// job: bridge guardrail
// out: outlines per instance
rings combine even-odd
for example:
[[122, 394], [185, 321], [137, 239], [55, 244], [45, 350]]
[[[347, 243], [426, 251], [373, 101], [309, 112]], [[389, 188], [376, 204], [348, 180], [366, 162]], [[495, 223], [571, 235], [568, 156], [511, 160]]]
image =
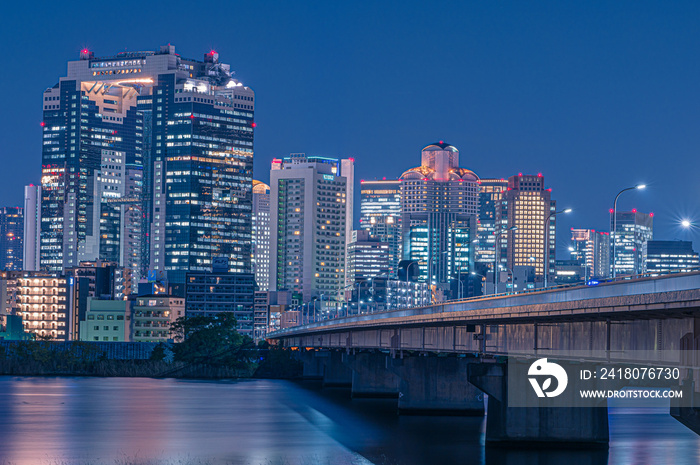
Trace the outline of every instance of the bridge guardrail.
[[593, 285], [589, 284], [574, 284], [554, 286], [546, 288], [529, 289], [521, 291], [509, 292], [472, 297], [464, 299], [457, 299], [445, 301], [426, 306], [409, 307], [398, 309], [389, 309], [377, 312], [372, 312], [355, 315], [350, 315], [320, 320], [307, 324], [279, 330], [268, 334], [269, 337], [278, 337], [296, 332], [303, 328], [312, 329], [328, 325], [330, 321], [341, 323], [342, 320], [351, 319], [355, 321], [363, 321], [388, 314], [392, 314], [398, 317], [402, 316], [401, 312], [408, 310], [422, 314], [440, 314], [445, 312], [445, 308], [455, 304], [486, 301], [497, 299], [511, 298], [515, 296], [544, 294], [566, 290], [571, 290], [593, 288], [608, 284], [616, 284], [633, 281], [642, 282], [650, 279], [679, 277], [679, 275], [687, 276], [700, 275], [700, 271], [691, 272], [648, 273], [618, 277], [600, 281]]

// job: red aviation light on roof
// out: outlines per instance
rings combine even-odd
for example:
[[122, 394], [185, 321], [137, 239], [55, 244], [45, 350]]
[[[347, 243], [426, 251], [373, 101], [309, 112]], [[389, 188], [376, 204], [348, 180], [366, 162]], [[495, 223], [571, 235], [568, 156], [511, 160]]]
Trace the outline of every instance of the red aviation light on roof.
[[256, 127], [256, 123], [254, 121], [251, 125], [251, 127], [255, 128]]
[[[385, 181], [386, 179], [386, 177], [383, 177], [382, 180]], [[354, 160], [353, 159], [353, 161], [354, 161]]]
[[609, 208], [609, 213], [611, 213], [611, 215], [614, 211], [615, 210], [611, 208], [610, 210]]
[[652, 212], [650, 212], [649, 216], [652, 217], [654, 216], [654, 213]]
[[41, 127], [45, 127], [46, 123], [42, 121], [40, 124]]
[[523, 173], [521, 172], [517, 174], [519, 175], [517, 176], [523, 176]]
[[442, 140], [439, 141], [440, 144], [444, 144], [444, 141]]
[[635, 208], [633, 208], [632, 211], [633, 213], [637, 213], [637, 209]]
[[552, 192], [552, 188], [549, 188], [545, 190], [549, 191], [547, 192]]
[[355, 161], [355, 159], [351, 157], [347, 159], [350, 159], [348, 160], [354, 163]]
[[542, 173], [537, 173], [539, 174], [536, 176], [541, 177], [543, 176]]

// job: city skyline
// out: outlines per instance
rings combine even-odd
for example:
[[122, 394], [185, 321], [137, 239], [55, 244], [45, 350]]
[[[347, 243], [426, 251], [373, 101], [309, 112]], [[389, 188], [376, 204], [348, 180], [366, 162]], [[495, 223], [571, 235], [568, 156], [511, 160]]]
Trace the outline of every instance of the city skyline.
[[[98, 35], [98, 26], [87, 23], [51, 39], [51, 49], [10, 48], [8, 58], [20, 68], [42, 63], [22, 79], [30, 97], [9, 93], [2, 117], [3, 158], [8, 163], [0, 190], [0, 205], [21, 205], [22, 187], [39, 179], [41, 103], [38, 96], [85, 46], [102, 56], [125, 48], [131, 52], [170, 41], [186, 57], [197, 57], [210, 46], [227, 57], [237, 78], [265, 97], [256, 103], [256, 149], [254, 178], [267, 183], [270, 160], [298, 150], [311, 155], [357, 158], [356, 180], [398, 176], [418, 147], [441, 138], [459, 148], [467, 166], [483, 178], [505, 178], [519, 172], [545, 174], [560, 205], [573, 207], [574, 213], [558, 221], [560, 237], [572, 227], [605, 230], [608, 210], [618, 189], [644, 182], [650, 186], [646, 192], [620, 198], [619, 208], [655, 212], [658, 237], [698, 241], [698, 230], [684, 231], [677, 225], [682, 218], [700, 219], [699, 191], [692, 181], [698, 142], [690, 123], [696, 119], [697, 95], [680, 89], [691, 89], [700, 71], [683, 43], [697, 37], [689, 22], [698, 12], [698, 5], [687, 4], [630, 13], [619, 4], [593, 11], [582, 6], [557, 7], [542, 16], [536, 7], [517, 5], [502, 11], [490, 6], [463, 6], [450, 18], [440, 7], [427, 13], [426, 20], [445, 19], [440, 38], [421, 31], [418, 8], [409, 4], [395, 17], [387, 5], [365, 6], [353, 11], [342, 5], [327, 6], [312, 13], [306, 8], [293, 9], [280, 4], [272, 16], [253, 5], [240, 6], [239, 16], [252, 19], [235, 33], [218, 30], [209, 14], [206, 33], [173, 33], [178, 21], [197, 20], [201, 12], [177, 20], [170, 11], [157, 12], [165, 21], [146, 29], [147, 5], [143, 17], [128, 19], [136, 32], [128, 37]], [[599, 20], [620, 30], [603, 37], [588, 26]], [[684, 159], [684, 171], [673, 172], [677, 164], [658, 161]], [[35, 32], [39, 42], [53, 29], [40, 27]], [[35, 17], [39, 25], [48, 24], [50, 15], [46, 12]], [[344, 36], [362, 25], [365, 35]], [[434, 74], [432, 68], [445, 65], [452, 71]], [[62, 14], [56, 19], [70, 25], [75, 20]], [[558, 243], [557, 256], [565, 251], [569, 241]], [[21, 7], [14, 6], [7, 18], [22, 14]], [[8, 29], [22, 43], [25, 32]], [[11, 86], [11, 76], [2, 76], [2, 83]], [[427, 110], [437, 103], [441, 108], [436, 114]], [[413, 47], [397, 47], [402, 39]], [[257, 18], [266, 28], [254, 27]], [[286, 45], [286, 36], [298, 39]]]

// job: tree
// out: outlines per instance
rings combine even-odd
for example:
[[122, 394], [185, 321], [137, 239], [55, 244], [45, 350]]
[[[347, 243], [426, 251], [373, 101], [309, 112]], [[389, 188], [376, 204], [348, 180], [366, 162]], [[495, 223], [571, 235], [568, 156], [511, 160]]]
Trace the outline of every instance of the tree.
[[174, 333], [176, 340], [184, 341], [174, 345], [175, 360], [193, 363], [199, 363], [240, 368], [248, 367], [254, 360], [255, 355], [251, 352], [256, 346], [250, 337], [242, 335], [236, 330], [237, 324], [235, 317], [231, 313], [223, 312], [215, 316], [198, 316], [178, 318], [171, 326], [171, 331]]

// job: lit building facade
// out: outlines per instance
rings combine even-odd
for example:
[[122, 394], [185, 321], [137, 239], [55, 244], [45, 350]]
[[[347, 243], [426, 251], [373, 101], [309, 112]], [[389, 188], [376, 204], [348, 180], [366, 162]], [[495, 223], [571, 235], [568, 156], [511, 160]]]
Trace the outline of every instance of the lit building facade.
[[24, 226], [24, 216], [22, 207], [4, 207], [0, 209], [0, 269], [12, 271], [23, 270]]
[[692, 272], [700, 270], [700, 260], [697, 252], [693, 251], [692, 242], [688, 241], [668, 241], [650, 240], [645, 243], [643, 258], [644, 272], [648, 273]]
[[187, 274], [185, 290], [186, 298], [185, 303], [187, 316], [216, 316], [221, 313], [231, 313], [237, 321], [237, 332], [253, 337], [254, 321], [254, 307], [255, 279], [253, 274], [247, 273], [191, 272]]
[[642, 213], [634, 209], [630, 211], [618, 211], [616, 223], [612, 209], [610, 212], [611, 242], [614, 241], [614, 256], [612, 252], [613, 244], [611, 244], [611, 255], [613, 262], [610, 267], [615, 266], [615, 275], [636, 275], [644, 272], [643, 252], [646, 242], [653, 239], [653, 213]]
[[130, 269], [135, 283], [149, 268], [156, 270], [209, 270], [213, 255], [228, 255], [232, 270], [250, 272], [254, 93], [231, 77], [230, 66], [218, 62], [218, 54], [213, 51], [204, 55], [203, 61], [181, 58], [169, 44], [157, 51], [123, 52], [113, 56], [97, 57], [89, 50], [82, 50], [79, 60], [69, 62], [67, 74], [44, 93], [40, 247], [40, 265], [42, 269], [59, 271], [85, 261], [108, 260]]
[[441, 141], [427, 146], [421, 152], [421, 166], [405, 171], [401, 177], [403, 259], [418, 262], [419, 280], [437, 285], [445, 289], [449, 288], [460, 275], [462, 280], [467, 279], [474, 263], [474, 242], [477, 236], [476, 219], [478, 211], [478, 177], [472, 171], [459, 167], [459, 152], [455, 147]]
[[571, 236], [572, 245], [571, 258], [586, 267], [586, 277], [591, 278], [604, 279], [610, 277], [610, 238], [609, 233], [597, 231], [589, 229], [577, 229], [571, 228]]
[[347, 273], [350, 280], [352, 282], [382, 275], [386, 277], [390, 276], [390, 251], [389, 244], [371, 236], [368, 230], [357, 230], [353, 232], [352, 240], [348, 247], [348, 266]]
[[492, 270], [495, 261], [496, 239], [495, 233], [496, 229], [496, 207], [508, 185], [508, 181], [504, 179], [487, 179], [483, 178], [479, 180], [479, 200], [477, 244], [475, 262], [484, 264], [482, 270]]
[[403, 255], [403, 248], [401, 218], [401, 180], [383, 180], [372, 181], [361, 180], [360, 228], [369, 231], [370, 236], [388, 244], [389, 248], [389, 275], [394, 279], [397, 275], [398, 265]]
[[[496, 207], [496, 229], [508, 231], [499, 236], [498, 259], [504, 270], [512, 270], [517, 266], [533, 266], [535, 270], [535, 280], [540, 281], [544, 280], [545, 260], [549, 260], [549, 273], [554, 274], [556, 261], [556, 218], [553, 214], [556, 210], [556, 202], [551, 199], [551, 189], [545, 189], [544, 178], [541, 174], [535, 175], [519, 174], [508, 178], [508, 185]], [[549, 231], [545, 230], [547, 219], [550, 214]], [[517, 228], [509, 232], [512, 227]]]
[[270, 277], [270, 186], [258, 181], [253, 181], [253, 203], [252, 230], [253, 266], [257, 288], [262, 291], [268, 290]]
[[[361, 180], [360, 185], [360, 198], [361, 202], [360, 209], [360, 229], [368, 229], [374, 224], [380, 221], [381, 218], [390, 217], [396, 218], [400, 223], [401, 211], [401, 180]], [[375, 218], [374, 223], [371, 218]]]
[[69, 301], [67, 278], [58, 274], [24, 271], [17, 279], [17, 287], [16, 294], [18, 302], [18, 315], [22, 317], [24, 327], [27, 332], [32, 332], [38, 337], [62, 341], [69, 341]]
[[292, 154], [283, 160], [273, 159], [270, 177], [271, 197], [270, 201], [271, 219], [271, 230], [270, 247], [271, 253], [270, 290], [288, 290], [301, 293], [305, 303], [323, 294], [327, 300], [337, 302], [345, 282], [346, 251], [347, 197], [347, 180], [340, 171], [339, 160], [320, 157], [308, 157], [304, 154]]

